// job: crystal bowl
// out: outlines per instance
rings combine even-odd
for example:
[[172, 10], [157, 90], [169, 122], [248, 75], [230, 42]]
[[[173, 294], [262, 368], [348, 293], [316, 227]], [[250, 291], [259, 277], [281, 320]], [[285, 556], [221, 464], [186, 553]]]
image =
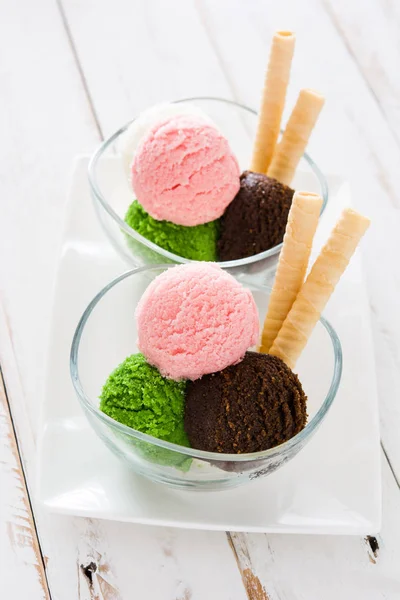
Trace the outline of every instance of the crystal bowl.
[[[99, 397], [102, 387], [112, 370], [128, 356], [138, 351], [136, 345], [137, 334], [134, 316], [134, 310], [142, 294], [152, 280], [170, 266], [170, 264], [139, 268], [126, 272], [112, 281], [98, 293], [85, 310], [78, 324], [73, 340], [70, 358], [70, 368], [73, 385], [82, 408], [94, 431], [115, 454], [137, 473], [153, 481], [188, 490], [220, 490], [240, 485], [259, 477], [264, 477], [281, 467], [290, 460], [306, 445], [323, 421], [336, 395], [340, 383], [342, 366], [342, 355], [340, 342], [332, 326], [323, 318], [318, 323], [295, 369], [299, 376], [308, 399], [307, 409], [309, 417], [306, 427], [290, 440], [274, 448], [255, 453], [237, 455], [208, 452], [180, 446], [160, 440], [130, 428], [115, 421], [99, 410]], [[253, 282], [246, 282], [245, 286], [251, 290], [257, 304], [262, 323], [267, 308], [270, 290]]]
[[[132, 267], [164, 263], [186, 263], [191, 261], [168, 251], [148, 240], [131, 228], [124, 220], [128, 208], [135, 198], [127, 178], [122, 157], [119, 151], [121, 137], [129, 126], [130, 122], [103, 142], [93, 155], [89, 164], [88, 174], [91, 193], [98, 218], [109, 240], [118, 253]], [[192, 104], [200, 108], [212, 119], [227, 138], [238, 159], [242, 171], [249, 167], [257, 123], [257, 113], [253, 109], [235, 102], [218, 98], [205, 97], [180, 100], [176, 102]], [[281, 246], [281, 244], [251, 257], [217, 263], [235, 275], [257, 276], [264, 275], [263, 280], [267, 281], [269, 273], [273, 273], [276, 267]], [[325, 208], [328, 200], [328, 187], [324, 176], [313, 160], [305, 153], [301, 160], [292, 184], [293, 188], [319, 193], [323, 199], [321, 215]]]

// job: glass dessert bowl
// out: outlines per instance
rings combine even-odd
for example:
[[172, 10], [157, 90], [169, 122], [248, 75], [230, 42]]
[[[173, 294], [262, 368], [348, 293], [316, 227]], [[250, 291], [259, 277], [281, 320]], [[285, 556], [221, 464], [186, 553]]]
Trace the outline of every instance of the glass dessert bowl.
[[[98, 218], [108, 238], [121, 257], [129, 264], [135, 267], [169, 262], [180, 264], [190, 262], [190, 260], [164, 249], [141, 235], [127, 224], [124, 219], [129, 207], [135, 198], [126, 175], [124, 162], [120, 151], [122, 138], [130, 124], [127, 124], [115, 133], [101, 145], [92, 157], [89, 166], [89, 180], [91, 193]], [[178, 104], [193, 105], [208, 115], [226, 137], [239, 162], [242, 171], [248, 168], [250, 164], [253, 142], [257, 125], [257, 113], [252, 109], [232, 101], [216, 98], [192, 98], [177, 101]], [[244, 258], [216, 263], [237, 276], [263, 274], [263, 280], [267, 279], [268, 273], [275, 270], [282, 243], [263, 252]], [[301, 160], [291, 187], [318, 193], [323, 199], [321, 215], [325, 208], [328, 200], [328, 189], [326, 181], [319, 168], [308, 155], [304, 154]]]
[[[156, 482], [164, 483], [177, 488], [197, 490], [219, 490], [240, 485], [255, 478], [265, 476], [279, 468], [299, 452], [311, 438], [324, 419], [336, 395], [341, 378], [342, 358], [340, 342], [332, 327], [323, 318], [319, 321], [298, 363], [296, 370], [308, 399], [307, 407], [308, 423], [299, 433], [284, 443], [268, 450], [246, 454], [226, 454], [203, 451], [170, 443], [132, 429], [114, 420], [99, 410], [99, 397], [109, 373], [128, 356], [137, 352], [136, 344], [137, 332], [133, 312], [143, 293], [155, 277], [168, 268], [168, 264], [134, 269], [115, 279], [99, 292], [86, 309], [77, 327], [72, 345], [70, 366], [72, 379], [78, 398], [91, 426], [107, 446], [136, 472]], [[270, 292], [268, 288], [247, 282], [245, 286], [252, 292], [261, 316], [266, 311]]]

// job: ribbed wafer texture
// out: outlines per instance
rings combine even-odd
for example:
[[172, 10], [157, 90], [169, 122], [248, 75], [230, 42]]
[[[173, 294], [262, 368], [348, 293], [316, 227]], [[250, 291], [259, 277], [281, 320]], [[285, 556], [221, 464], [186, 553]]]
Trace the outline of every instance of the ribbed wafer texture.
[[251, 166], [251, 170], [260, 173], [266, 173], [270, 164], [278, 138], [285, 101], [295, 43], [295, 35], [291, 32], [281, 31], [276, 33], [273, 38], [269, 60], [266, 72], [258, 125], [254, 146]]
[[268, 170], [268, 176], [288, 185], [290, 185], [294, 176], [298, 164], [305, 150], [314, 127], [324, 103], [324, 97], [319, 93], [309, 89], [301, 90], [294, 108], [291, 114], [281, 140], [277, 145]]
[[306, 344], [320, 316], [336, 285], [347, 266], [360, 240], [370, 224], [370, 220], [351, 209], [345, 209], [333, 230], [327, 242], [321, 251], [299, 292], [288, 315], [285, 320], [270, 350], [270, 354], [280, 357], [290, 368], [294, 368], [295, 364]]
[[297, 191], [294, 195], [288, 218], [284, 239], [267, 313], [264, 324], [259, 351], [263, 353], [268, 353], [278, 333], [290, 310], [304, 280], [314, 237], [322, 204], [322, 198], [317, 194], [306, 192]]

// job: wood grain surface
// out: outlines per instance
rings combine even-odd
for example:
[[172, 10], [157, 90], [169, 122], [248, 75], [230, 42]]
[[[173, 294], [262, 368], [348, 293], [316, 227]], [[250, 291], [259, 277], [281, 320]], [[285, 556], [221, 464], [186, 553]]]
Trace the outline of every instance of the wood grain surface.
[[[400, 527], [400, 402], [400, 314], [398, 307], [400, 284], [396, 257], [400, 256], [400, 200], [397, 190], [400, 159], [400, 8], [397, 0], [369, 0], [364, 4], [339, 0], [277, 1], [269, 0], [113, 0], [40, 0], [37, 4], [26, 0], [0, 2], [0, 124], [2, 136], [0, 170], [0, 279], [1, 291], [0, 330], [0, 362], [5, 384], [0, 386], [0, 544], [1, 598], [37, 600], [50, 597], [58, 600], [205, 599], [260, 600], [394, 600], [400, 597], [399, 551]], [[298, 38], [285, 117], [301, 87], [315, 87], [328, 99], [308, 149], [324, 170], [337, 171], [350, 180], [356, 206], [374, 220], [363, 252], [373, 328], [381, 417], [383, 482], [383, 524], [381, 534], [364, 538], [249, 534], [182, 531], [50, 515], [34, 500], [36, 432], [53, 283], [71, 165], [74, 155], [92, 151], [98, 142], [145, 107], [164, 100], [201, 95], [223, 96], [257, 107], [272, 31], [282, 27], [295, 29]]]

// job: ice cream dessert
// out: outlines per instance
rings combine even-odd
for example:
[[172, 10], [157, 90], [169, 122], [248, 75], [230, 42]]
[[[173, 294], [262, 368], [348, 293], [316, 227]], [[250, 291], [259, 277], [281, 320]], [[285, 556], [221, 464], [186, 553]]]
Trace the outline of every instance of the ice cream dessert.
[[245, 170], [240, 177], [240, 190], [225, 212], [221, 219], [220, 234], [217, 244], [218, 248], [218, 256], [220, 261], [229, 261], [252, 256], [276, 246], [282, 242], [294, 191], [289, 187], [263, 174]]
[[[129, 164], [129, 178], [136, 197], [125, 216], [126, 223], [136, 231], [157, 245], [177, 255], [193, 260], [216, 261], [220, 217], [239, 189], [239, 167], [226, 139], [208, 117], [194, 106], [181, 106], [172, 104], [150, 109], [133, 122], [123, 138], [122, 150], [125, 164]], [[158, 113], [159, 119], [154, 118]]]
[[[284, 443], [302, 430], [307, 421], [307, 399], [298, 376], [292, 371], [340, 277], [369, 225], [369, 220], [351, 209], [344, 211], [307, 275], [309, 259], [322, 201], [320, 196], [307, 192], [295, 192], [292, 201], [276, 276], [260, 340], [258, 313], [252, 294], [228, 273], [213, 263], [197, 263], [170, 267], [149, 284], [137, 306], [135, 315], [138, 335], [137, 345], [141, 353], [130, 356], [110, 375], [101, 394], [100, 408], [112, 418], [137, 430], [183, 446], [187, 445], [214, 453], [245, 454], [266, 450]], [[177, 466], [179, 461], [172, 450], [160, 449], [147, 443], [146, 453], [151, 452], [152, 460]], [[257, 353], [252, 349], [259, 342]]]
[[160, 439], [165, 440], [184, 446], [189, 445], [188, 439], [183, 427], [185, 388], [185, 382], [163, 378], [157, 369], [148, 363], [142, 354], [138, 353], [126, 358], [110, 375], [102, 391], [100, 398], [100, 410], [115, 420], [125, 424], [132, 428]]
[[230, 275], [215, 265], [208, 263], [173, 266], [150, 283], [136, 309], [139, 354], [132, 355], [112, 372], [103, 388], [100, 399], [100, 409], [114, 419], [142, 432], [164, 440], [214, 452], [245, 453], [266, 449], [285, 441], [302, 429], [306, 422], [306, 397], [298, 379], [279, 357], [247, 351], [257, 344], [259, 335], [259, 316], [252, 294]]
[[204, 376], [200, 379], [193, 382], [188, 382], [186, 395], [185, 428], [192, 446], [199, 449], [213, 452], [236, 453], [249, 453], [274, 447], [288, 440], [304, 428], [307, 420], [306, 397], [298, 378], [282, 360], [275, 356], [247, 351], [242, 361], [219, 372]]
[[186, 259], [224, 262], [249, 257], [273, 248], [282, 242], [290, 206], [294, 191], [289, 187], [324, 102], [322, 95], [308, 89], [301, 90], [282, 137], [278, 139], [294, 49], [295, 37], [292, 32], [277, 32], [273, 38], [266, 76], [250, 168], [240, 176], [238, 163], [226, 139], [207, 115], [194, 105], [177, 103], [156, 106], [142, 113], [123, 134], [120, 147], [124, 165], [135, 199], [125, 216], [126, 223], [137, 232], [158, 246]]
[[219, 235], [219, 223], [217, 220], [192, 227], [186, 227], [167, 221], [159, 221], [150, 216], [136, 200], [130, 206], [125, 216], [125, 220], [128, 225], [144, 237], [164, 249], [179, 256], [192, 260], [203, 261], [217, 261], [217, 242]]

